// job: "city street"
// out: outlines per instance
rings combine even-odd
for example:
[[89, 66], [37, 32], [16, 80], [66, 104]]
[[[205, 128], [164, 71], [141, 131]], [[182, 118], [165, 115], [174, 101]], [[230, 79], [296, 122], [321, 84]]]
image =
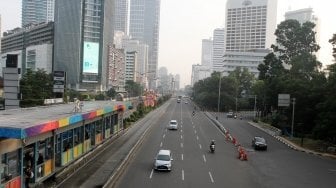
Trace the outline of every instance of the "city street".
[[[262, 131], [250, 125], [244, 120], [228, 118], [223, 113], [219, 118], [219, 120], [248, 152], [248, 161], [241, 161], [237, 159], [237, 148], [230, 142], [225, 140], [224, 134], [207, 118], [203, 112], [197, 111], [194, 117], [192, 113], [193, 108], [192, 104], [184, 104], [183, 99], [181, 103], [172, 100], [165, 113], [158, 122], [154, 122], [154, 126], [151, 132], [146, 138], [134, 159], [125, 171], [116, 187], [174, 187], [263, 187], [333, 187], [336, 174], [336, 163], [334, 159], [324, 158], [293, 150]], [[172, 151], [173, 159], [172, 172], [158, 172], [153, 170], [154, 159], [157, 153], [161, 149], [168, 149]], [[255, 151], [251, 146], [251, 141], [254, 136], [262, 136], [267, 140], [268, 146], [268, 151]], [[167, 130], [168, 123], [172, 119], [176, 119], [179, 123], [178, 131]], [[209, 153], [209, 144], [212, 139], [216, 140], [216, 153]]]

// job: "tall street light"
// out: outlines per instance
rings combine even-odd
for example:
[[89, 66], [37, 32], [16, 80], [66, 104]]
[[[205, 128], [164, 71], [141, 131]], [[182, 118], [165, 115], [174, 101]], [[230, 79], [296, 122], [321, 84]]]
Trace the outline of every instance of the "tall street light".
[[218, 99], [217, 114], [216, 119], [218, 119], [220, 104], [220, 99], [221, 85], [221, 73], [223, 72], [219, 72], [219, 78], [218, 93]]

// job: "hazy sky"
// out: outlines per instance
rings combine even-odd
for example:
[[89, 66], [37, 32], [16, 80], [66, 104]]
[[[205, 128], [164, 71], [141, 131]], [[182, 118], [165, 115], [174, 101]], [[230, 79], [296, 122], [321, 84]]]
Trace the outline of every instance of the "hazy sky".
[[[202, 39], [206, 39], [212, 37], [212, 33], [215, 28], [224, 27], [225, 19], [225, 8], [226, 0], [161, 0], [160, 38], [159, 49], [159, 67], [163, 66], [167, 67], [169, 73], [180, 74], [181, 78], [181, 86], [190, 84], [191, 76], [192, 64], [201, 64], [201, 43]], [[284, 13], [290, 9], [292, 10], [311, 7], [314, 11], [316, 16], [319, 17], [321, 26], [320, 31], [320, 43], [321, 47], [320, 54], [320, 60], [324, 65], [332, 63], [331, 52], [331, 46], [328, 41], [336, 31], [336, 12], [335, 8], [336, 0], [278, 0], [278, 16], [277, 21], [278, 23], [284, 20]], [[2, 32], [6, 30], [21, 26], [21, 0], [0, 0], [1, 28]]]

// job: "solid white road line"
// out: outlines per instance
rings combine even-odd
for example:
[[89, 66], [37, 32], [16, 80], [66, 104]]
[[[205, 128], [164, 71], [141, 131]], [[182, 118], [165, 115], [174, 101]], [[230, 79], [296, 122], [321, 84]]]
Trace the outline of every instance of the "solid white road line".
[[206, 158], [204, 154], [203, 157], [204, 162], [206, 162]]
[[161, 141], [160, 146], [161, 148], [163, 144], [163, 143]]
[[209, 175], [212, 183], [214, 183], [214, 180], [212, 176], [211, 172], [209, 172]]
[[153, 173], [154, 170], [152, 168], [152, 170], [149, 177], [151, 180]]
[[183, 154], [181, 154], [181, 159], [183, 162]]
[[199, 145], [200, 149], [202, 149], [202, 145], [200, 143]]
[[184, 180], [184, 170], [182, 168], [182, 180]]

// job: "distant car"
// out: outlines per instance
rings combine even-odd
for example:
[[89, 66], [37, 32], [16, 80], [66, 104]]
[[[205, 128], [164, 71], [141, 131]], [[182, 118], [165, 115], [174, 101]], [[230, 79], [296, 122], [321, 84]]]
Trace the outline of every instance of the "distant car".
[[188, 101], [185, 101], [185, 104], [188, 104]]
[[181, 99], [177, 99], [177, 103], [180, 103], [181, 101]]
[[177, 120], [172, 120], [169, 122], [168, 129], [173, 130], [177, 130], [178, 128], [178, 124]]
[[228, 112], [227, 114], [227, 118], [233, 118], [234, 117], [234, 113], [232, 112]]
[[263, 150], [267, 150], [267, 145], [266, 140], [262, 137], [254, 137], [252, 140], [252, 146], [255, 150], [259, 150], [259, 149]]
[[154, 165], [154, 169], [156, 170], [160, 170], [171, 171], [172, 167], [172, 158], [171, 151], [169, 150], [159, 150], [159, 151], [155, 159]]

